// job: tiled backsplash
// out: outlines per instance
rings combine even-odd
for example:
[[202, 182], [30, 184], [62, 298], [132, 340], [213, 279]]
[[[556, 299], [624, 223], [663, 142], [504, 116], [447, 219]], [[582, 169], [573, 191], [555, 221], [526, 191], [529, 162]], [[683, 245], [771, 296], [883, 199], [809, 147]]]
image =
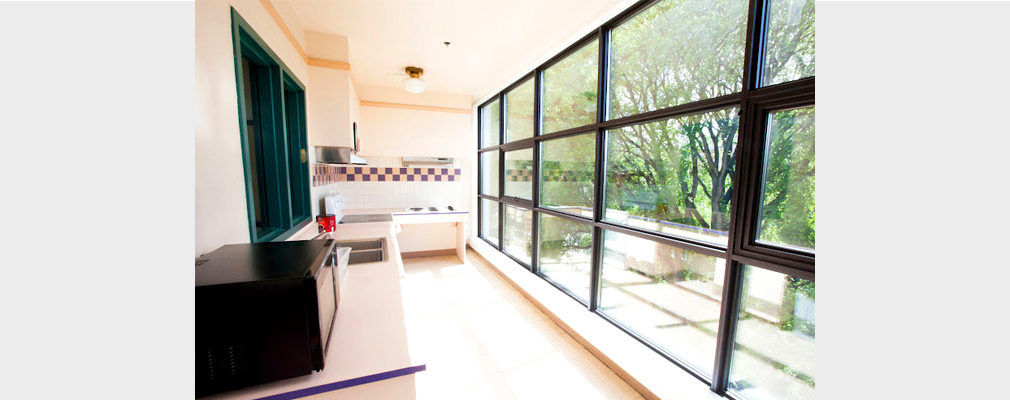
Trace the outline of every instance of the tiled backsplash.
[[313, 180], [313, 187], [325, 185], [337, 182], [455, 182], [461, 180], [461, 168], [416, 168], [394, 167], [370, 167], [338, 166], [322, 164], [317, 164], [314, 169]]
[[457, 181], [451, 182], [421, 181], [370, 181], [366, 182], [354, 181], [342, 181], [336, 183], [335, 188], [347, 199], [346, 208], [350, 209], [369, 208], [401, 208], [427, 206], [461, 206], [462, 183]]
[[401, 208], [431, 206], [449, 206], [460, 207], [465, 206], [466, 198], [463, 192], [462, 171], [458, 162], [451, 167], [442, 168], [414, 167], [402, 167], [402, 159], [398, 157], [370, 157], [366, 166], [316, 164], [313, 168], [312, 184], [315, 191], [319, 189], [319, 199], [328, 194], [340, 193], [347, 199], [345, 207], [349, 209], [374, 208]]

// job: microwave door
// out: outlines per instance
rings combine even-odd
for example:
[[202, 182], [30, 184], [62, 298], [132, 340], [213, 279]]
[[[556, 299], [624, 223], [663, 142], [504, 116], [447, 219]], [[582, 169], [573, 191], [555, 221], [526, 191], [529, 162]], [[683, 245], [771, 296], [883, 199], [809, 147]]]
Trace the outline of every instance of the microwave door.
[[324, 359], [328, 348], [330, 336], [332, 332], [332, 326], [335, 320], [335, 314], [337, 306], [336, 301], [337, 298], [335, 280], [335, 272], [330, 262], [326, 262], [320, 270], [317, 279], [317, 293], [319, 316], [320, 341]]

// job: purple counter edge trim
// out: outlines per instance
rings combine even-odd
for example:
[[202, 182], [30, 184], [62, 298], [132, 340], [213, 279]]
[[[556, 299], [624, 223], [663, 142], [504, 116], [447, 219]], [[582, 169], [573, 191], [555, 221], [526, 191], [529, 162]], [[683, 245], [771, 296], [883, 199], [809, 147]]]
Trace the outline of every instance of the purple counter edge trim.
[[399, 369], [326, 384], [260, 398], [256, 400], [291, 400], [327, 392], [384, 380], [412, 374], [418, 372], [426, 370], [426, 363], [421, 365], [413, 366]]

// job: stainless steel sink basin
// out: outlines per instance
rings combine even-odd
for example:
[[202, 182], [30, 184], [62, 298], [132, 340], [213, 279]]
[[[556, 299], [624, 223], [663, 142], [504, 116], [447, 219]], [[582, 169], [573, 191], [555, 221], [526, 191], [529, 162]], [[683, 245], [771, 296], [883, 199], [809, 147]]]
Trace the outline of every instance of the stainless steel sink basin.
[[348, 265], [381, 262], [387, 260], [386, 239], [384, 238], [376, 239], [338, 241], [336, 243], [336, 247], [347, 247], [351, 249], [348, 261]]
[[383, 245], [385, 240], [383, 237], [379, 239], [359, 240], [340, 241], [336, 241], [337, 247], [347, 247], [351, 248], [351, 251], [363, 250], [380, 249], [384, 247]]

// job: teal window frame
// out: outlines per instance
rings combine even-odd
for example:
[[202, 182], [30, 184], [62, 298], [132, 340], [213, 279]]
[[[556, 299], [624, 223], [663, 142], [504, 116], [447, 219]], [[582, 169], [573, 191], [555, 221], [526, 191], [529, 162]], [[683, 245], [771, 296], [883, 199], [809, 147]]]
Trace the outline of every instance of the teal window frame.
[[[232, 8], [233, 57], [235, 66], [240, 137], [246, 194], [250, 242], [284, 241], [311, 222], [310, 183], [308, 163], [305, 104], [305, 87], [246, 21]], [[250, 148], [247, 109], [243, 58], [257, 71], [250, 73], [250, 84], [256, 86], [253, 110], [258, 135], [253, 138], [255, 149]], [[260, 201], [262, 227], [257, 227], [256, 199]], [[258, 174], [254, 185], [254, 167]], [[252, 151], [256, 151], [256, 161], [251, 156]]]

